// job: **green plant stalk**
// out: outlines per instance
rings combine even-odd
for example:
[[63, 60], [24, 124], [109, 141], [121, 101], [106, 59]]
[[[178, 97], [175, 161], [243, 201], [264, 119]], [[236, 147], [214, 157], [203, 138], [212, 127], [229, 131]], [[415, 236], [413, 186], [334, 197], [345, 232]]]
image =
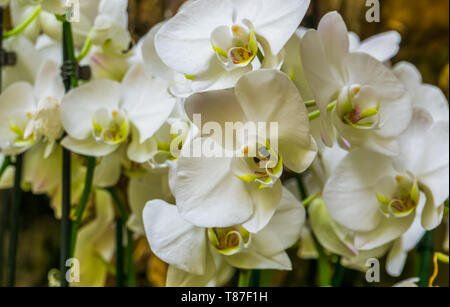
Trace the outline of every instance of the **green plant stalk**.
[[134, 249], [133, 238], [133, 234], [131, 230], [127, 229], [127, 244], [125, 252], [127, 253], [125, 254], [126, 260], [126, 274], [127, 272], [126, 278], [127, 286], [130, 287], [134, 287], [135, 285], [135, 279], [136, 281], [135, 274], [133, 257]]
[[324, 250], [320, 243], [314, 235], [315, 234], [312, 234], [313, 240], [316, 248], [319, 255], [318, 259], [319, 281], [319, 286], [322, 287], [329, 287], [332, 285], [331, 282], [331, 266], [329, 261], [329, 257], [325, 254]]
[[248, 287], [250, 282], [251, 271], [249, 270], [245, 270], [241, 269], [240, 271], [239, 269], [239, 276], [238, 287]]
[[[69, 286], [68, 282], [66, 279], [66, 261], [73, 256], [74, 252], [76, 238], [77, 233], [73, 231], [73, 227], [77, 228], [79, 226], [72, 222], [70, 217], [71, 209], [71, 152], [63, 147], [62, 170], [62, 207], [60, 247], [61, 251], [60, 256], [60, 281], [61, 287], [65, 287]], [[70, 62], [75, 65], [75, 54], [72, 31], [71, 24], [67, 21], [66, 21], [64, 16], [56, 16], [58, 20], [62, 21], [62, 58], [63, 64]], [[74, 74], [69, 76], [64, 76], [63, 82], [64, 84], [66, 93], [79, 84]]]
[[318, 197], [320, 197], [321, 193], [319, 192], [317, 193], [316, 193], [308, 197], [302, 201], [302, 205], [305, 207], [307, 207]]
[[41, 11], [42, 10], [40, 5], [38, 5], [33, 11], [27, 19], [23, 21], [20, 25], [13, 29], [4, 33], [3, 34], [3, 38], [6, 39], [17, 35], [26, 30], [29, 25], [38, 17]]
[[123, 221], [121, 217], [117, 217], [116, 220], [116, 286], [119, 287], [123, 287], [124, 285], [124, 260], [123, 237]]
[[92, 32], [89, 32], [89, 33], [79, 54], [76, 58], [77, 62], [79, 62], [86, 57], [86, 56], [89, 52], [92, 46]]
[[[126, 260], [125, 258], [126, 270], [126, 282], [128, 287], [135, 287], [135, 275], [133, 257], [134, 248], [133, 245], [133, 235], [131, 231], [127, 228], [127, 245], [125, 248], [125, 254]], [[110, 194], [115, 202], [118, 214], [124, 225], [125, 225], [128, 220], [129, 216], [127, 209], [124, 203], [120, 197], [118, 192], [115, 187], [111, 187], [106, 189]]]
[[7, 286], [11, 287], [15, 286], [16, 264], [17, 256], [20, 215], [20, 211], [22, 194], [21, 186], [22, 176], [23, 158], [23, 154], [21, 154], [16, 157], [15, 168], [14, 182], [12, 202], [12, 207], [11, 226], [9, 248], [8, 266], [9, 270], [8, 273]]
[[94, 173], [96, 165], [96, 157], [87, 157], [87, 173], [85, 178], [84, 189], [81, 197], [80, 202], [77, 207], [75, 213], [75, 218], [72, 224], [71, 230], [70, 251], [70, 257], [74, 257], [78, 231], [81, 224], [86, 207], [91, 193], [93, 182]]
[[339, 256], [335, 265], [335, 269], [334, 274], [332, 280], [332, 286], [335, 287], [339, 287], [343, 284], [342, 283], [344, 272], [344, 268], [341, 263], [341, 256]]
[[419, 246], [420, 258], [419, 277], [420, 279], [418, 283], [419, 287], [427, 287], [428, 284], [429, 270], [433, 255], [433, 243], [434, 235], [433, 231], [428, 231], [424, 236]]
[[249, 283], [249, 287], [260, 287], [261, 275], [261, 270], [253, 270], [252, 269]]

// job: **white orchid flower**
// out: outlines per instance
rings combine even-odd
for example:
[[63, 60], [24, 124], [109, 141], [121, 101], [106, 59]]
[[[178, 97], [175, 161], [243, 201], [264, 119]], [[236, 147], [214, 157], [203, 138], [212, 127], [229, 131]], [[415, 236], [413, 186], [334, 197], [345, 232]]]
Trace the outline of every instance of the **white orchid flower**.
[[[93, 44], [101, 46], [108, 41], [118, 50], [126, 50], [130, 43], [130, 35], [127, 29], [128, 22], [127, 7], [127, 0], [79, 0], [79, 22], [72, 23], [74, 40], [76, 46], [81, 48], [87, 38], [91, 39]], [[55, 18], [54, 14], [64, 14], [68, 8], [65, 0], [13, 0], [11, 3], [11, 12], [13, 25], [17, 26], [25, 21], [36, 9], [39, 4], [42, 8], [40, 14], [24, 32], [30, 39], [35, 40], [42, 31], [54, 39], [60, 41], [62, 36], [61, 23]], [[74, 15], [78, 15], [75, 11]]]
[[220, 256], [229, 265], [237, 268], [248, 269], [268, 269], [291, 270], [291, 262], [285, 251], [297, 241], [305, 219], [305, 210], [290, 192], [283, 190], [283, 196], [279, 207], [268, 225], [255, 235], [251, 233], [241, 225], [222, 228], [217, 227], [205, 228], [195, 226], [187, 222], [178, 214], [177, 207], [160, 200], [150, 201], [146, 206], [143, 213], [143, 217], [147, 238], [154, 253], [161, 259], [170, 264], [167, 280], [167, 285], [206, 285], [213, 279], [216, 273], [215, 257]]
[[61, 105], [62, 113], [62, 123], [69, 136], [62, 141], [62, 145], [76, 153], [98, 157], [107, 155], [113, 152], [122, 144], [126, 143], [131, 134], [135, 145], [128, 147], [128, 155], [133, 161], [134, 156], [146, 151], [147, 142], [165, 122], [170, 115], [177, 100], [167, 92], [167, 84], [162, 80], [154, 78], [148, 78], [140, 64], [136, 64], [129, 71], [121, 84], [110, 80], [95, 80], [73, 90], [65, 96]]
[[[198, 138], [184, 147], [174, 171], [174, 181], [173, 190], [181, 216], [197, 226], [208, 227], [226, 227], [247, 222], [243, 225], [251, 232], [257, 232], [267, 224], [281, 200], [282, 188], [279, 178], [283, 171], [283, 165], [295, 172], [304, 172], [316, 157], [316, 145], [310, 134], [306, 108], [297, 90], [286, 75], [276, 70], [259, 70], [245, 75], [240, 79], [234, 90], [224, 90], [193, 95], [186, 102], [186, 111], [191, 119], [197, 114], [201, 114], [203, 123], [212, 122], [216, 128], [226, 130], [230, 123], [242, 129], [236, 129], [236, 144], [228, 144], [227, 140], [223, 140], [221, 133], [216, 133], [208, 138]], [[199, 146], [206, 149], [213, 148], [216, 152], [210, 155], [206, 152], [197, 157], [191, 151]], [[278, 135], [272, 135], [265, 130], [271, 123], [277, 123]], [[252, 126], [256, 127], [257, 123], [267, 124], [259, 131], [246, 131], [245, 127]], [[212, 132], [198, 126], [207, 134]]]
[[435, 86], [423, 83], [421, 74], [413, 64], [406, 62], [401, 62], [396, 64], [393, 71], [400, 80], [404, 83], [407, 90], [411, 94], [413, 107], [416, 109], [418, 108], [425, 109], [432, 117], [435, 122], [440, 121], [449, 121], [449, 105], [446, 97], [440, 88]]
[[6, 89], [0, 97], [0, 147], [5, 154], [13, 155], [23, 152], [41, 140], [47, 141], [47, 148], [45, 152], [45, 157], [49, 156], [57, 139], [62, 136], [63, 130], [60, 119], [60, 102], [64, 94], [64, 89], [60, 74], [59, 67], [53, 61], [46, 61], [41, 65], [34, 88], [29, 84], [25, 82], [18, 82], [13, 84]]
[[398, 32], [394, 31], [390, 31], [381, 33], [368, 38], [361, 42], [359, 36], [353, 32], [349, 32], [350, 52], [357, 52], [369, 54], [381, 62], [386, 62], [390, 60], [397, 55], [400, 48], [401, 36]]
[[323, 17], [317, 30], [308, 30], [301, 41], [301, 55], [306, 77], [321, 113], [322, 131], [322, 139], [326, 145], [332, 146], [336, 139], [343, 148], [362, 147], [388, 155], [398, 154], [398, 145], [395, 139], [408, 128], [412, 113], [411, 103], [404, 86], [388, 68], [370, 55], [363, 53], [350, 53], [347, 28], [341, 16], [336, 12], [331, 12]]
[[399, 139], [400, 149], [401, 154], [395, 158], [391, 158], [362, 149], [351, 152], [344, 158], [329, 179], [324, 189], [323, 197], [333, 219], [339, 224], [344, 226], [355, 235], [355, 248], [362, 250], [369, 250], [392, 241], [400, 237], [411, 227], [421, 201], [425, 203], [421, 219], [421, 226], [428, 230], [436, 228], [441, 222], [444, 209], [444, 201], [448, 198], [449, 192], [448, 186], [449, 162], [448, 143], [449, 133], [448, 122], [434, 122], [426, 112], [420, 110], [415, 113], [415, 117], [407, 131]]
[[[401, 37], [399, 33], [395, 31], [389, 31], [373, 36], [362, 42], [360, 40], [357, 34], [353, 32], [348, 32], [349, 40], [349, 51], [354, 52], [365, 53], [375, 58], [381, 62], [386, 62], [395, 56], [398, 52], [400, 47]], [[313, 100], [314, 98], [305, 75], [300, 51], [302, 38], [309, 29], [308, 28], [300, 27], [289, 40], [285, 47], [285, 59], [281, 70], [287, 74], [296, 85], [305, 101]]]
[[[247, 1], [225, 0], [198, 0], [184, 6], [175, 16], [162, 26], [156, 35], [155, 40], [156, 51], [164, 63], [177, 72], [185, 75], [188, 79], [193, 80], [192, 87], [194, 91], [231, 88], [243, 73], [262, 67], [267, 68], [278, 68], [281, 64], [283, 55], [281, 50], [299, 25], [309, 6], [310, 0], [285, 0], [281, 2], [276, 0], [255, 0]], [[265, 56], [263, 61], [261, 55]]]

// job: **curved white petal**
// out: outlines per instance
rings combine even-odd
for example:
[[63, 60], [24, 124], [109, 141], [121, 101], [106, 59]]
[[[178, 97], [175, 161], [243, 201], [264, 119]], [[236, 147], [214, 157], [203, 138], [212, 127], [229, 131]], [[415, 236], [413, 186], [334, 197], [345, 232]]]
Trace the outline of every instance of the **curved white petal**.
[[96, 166], [94, 174], [94, 185], [101, 188], [108, 188], [116, 185], [120, 178], [122, 169], [121, 162], [121, 155], [118, 150], [102, 158], [100, 163]]
[[[289, 248], [297, 242], [300, 237], [300, 233], [305, 222], [306, 214], [303, 206], [287, 189], [283, 188], [281, 201], [273, 216], [267, 225], [262, 230], [255, 234], [252, 234], [252, 241], [249, 248], [263, 255], [270, 255], [277, 254]], [[244, 228], [248, 229], [245, 225], [244, 223]]]
[[63, 82], [60, 73], [60, 68], [57, 63], [56, 63], [51, 60], [47, 60], [42, 62], [37, 75], [34, 90], [35, 96], [38, 101], [47, 97], [56, 98], [60, 102], [65, 93]]
[[308, 209], [310, 220], [311, 229], [319, 242], [323, 246], [329, 251], [336, 254], [341, 255], [347, 258], [351, 258], [357, 256], [357, 252], [355, 248], [348, 243], [346, 244], [337, 234], [335, 229], [336, 225], [331, 216], [323, 201], [314, 201], [309, 207]]
[[225, 259], [228, 263], [237, 268], [244, 269], [261, 269], [288, 270], [292, 270], [292, 264], [289, 257], [286, 252], [283, 251], [277, 254], [268, 256], [262, 255], [250, 249], [250, 250], [243, 252], [238, 253], [234, 255], [226, 257]]
[[87, 156], [100, 157], [108, 155], [115, 151], [120, 145], [111, 145], [98, 142], [92, 137], [89, 137], [83, 140], [78, 140], [68, 136], [62, 140], [61, 145], [66, 148], [75, 153]]
[[167, 203], [161, 200], [154, 200], [147, 203], [143, 212], [143, 220], [148, 241], [153, 252], [161, 259], [166, 262], [175, 266], [179, 269], [198, 275], [202, 275], [206, 273], [206, 262], [207, 250], [205, 229], [197, 227], [183, 220], [178, 213], [176, 206]]
[[253, 233], [257, 233], [267, 225], [272, 218], [276, 210], [280, 203], [282, 196], [282, 186], [280, 181], [277, 181], [273, 186], [269, 188], [257, 189], [256, 186], [250, 190], [250, 194], [253, 200], [254, 204], [254, 209], [253, 214], [248, 221], [246, 221], [243, 225], [244, 228]]
[[180, 269], [173, 265], [169, 265], [167, 273], [166, 282], [166, 287], [203, 287], [207, 286], [211, 283], [214, 278], [216, 274], [216, 266], [212, 255], [210, 249], [207, 249], [207, 252], [205, 268], [205, 274], [194, 274]]
[[[253, 212], [253, 201], [247, 190], [245, 183], [234, 175], [231, 170], [232, 158], [222, 158], [206, 157], [203, 152], [201, 157], [197, 158], [184, 156], [180, 157], [177, 164], [174, 192], [178, 209], [183, 218], [198, 226], [205, 227], [228, 227], [240, 224], [249, 219]], [[209, 148], [215, 143], [210, 139], [196, 139], [194, 142], [186, 145], [183, 151], [185, 153], [198, 145]]]
[[398, 32], [394, 31], [388, 31], [373, 36], [367, 39], [362, 42], [354, 49], [351, 51], [367, 53], [372, 56], [381, 62], [386, 62], [393, 58], [398, 52], [400, 48], [401, 36]]
[[299, 26], [309, 7], [310, 0], [284, 0], [281, 2], [277, 0], [263, 0], [258, 2], [254, 1], [239, 1], [233, 0], [237, 11], [237, 18], [245, 18], [251, 20], [255, 27], [257, 34], [265, 38], [270, 45], [270, 49], [273, 54], [278, 54]]
[[216, 56], [212, 48], [210, 41], [211, 32], [217, 27], [223, 25], [227, 25], [231, 26], [233, 21], [233, 7], [231, 1], [213, 0], [201, 0], [193, 2], [186, 7], [161, 27], [155, 37], [155, 46], [158, 54], [165, 64], [178, 72], [189, 75], [197, 75], [204, 72], [208, 69], [210, 61]]

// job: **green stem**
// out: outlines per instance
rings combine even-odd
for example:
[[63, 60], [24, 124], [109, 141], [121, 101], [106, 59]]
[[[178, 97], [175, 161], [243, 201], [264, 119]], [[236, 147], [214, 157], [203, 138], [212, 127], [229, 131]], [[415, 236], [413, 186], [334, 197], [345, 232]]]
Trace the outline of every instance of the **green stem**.
[[330, 287], [331, 285], [331, 266], [328, 258], [323, 248], [315, 236], [312, 233], [313, 240], [317, 251], [319, 255], [318, 259], [319, 279], [319, 286], [322, 287]]
[[125, 253], [126, 261], [126, 270], [127, 274], [126, 279], [128, 288], [129, 287], [134, 287], [135, 285], [135, 274], [133, 258], [134, 249], [133, 238], [133, 234], [131, 230], [127, 229], [127, 238], [126, 255]]
[[316, 193], [308, 197], [304, 200], [303, 199], [302, 204], [304, 207], [308, 207], [315, 199], [321, 195], [321, 193], [319, 192]]
[[123, 235], [123, 221], [121, 217], [117, 217], [116, 220], [116, 286], [119, 287], [123, 287], [124, 283], [124, 262]]
[[17, 35], [24, 31], [37, 17], [41, 11], [41, 7], [39, 4], [34, 10], [30, 16], [21, 24], [15, 28], [11, 30], [4, 33], [3, 32], [3, 37], [4, 39], [12, 37]]
[[[321, 114], [320, 110], [317, 110], [312, 112], [308, 114], [309, 120], [313, 120], [319, 118]], [[327, 111], [329, 112], [333, 110], [337, 103], [337, 101], [334, 101], [327, 106]]]
[[11, 162], [11, 158], [8, 156], [6, 156], [3, 161], [3, 162], [0, 167], [0, 178], [1, 180], [2, 176], [8, 167], [12, 164]]
[[87, 160], [88, 165], [87, 166], [87, 173], [85, 179], [84, 189], [81, 197], [80, 202], [77, 207], [75, 213], [75, 220], [72, 222], [70, 246], [70, 256], [73, 257], [75, 252], [76, 242], [79, 228], [81, 224], [82, 220], [89, 198], [92, 188], [94, 173], [96, 165], [96, 157], [88, 157]]
[[[74, 226], [77, 231], [79, 225], [73, 225], [70, 217], [71, 207], [71, 152], [67, 149], [63, 148], [62, 169], [62, 215], [61, 219], [60, 250], [60, 281], [61, 287], [67, 287], [69, 284], [65, 276], [67, 271], [66, 262], [74, 253], [76, 237], [77, 233], [71, 230]], [[57, 16], [57, 19], [62, 22], [62, 63], [74, 63], [74, 47], [71, 24], [64, 19], [66, 18]], [[65, 88], [65, 93], [69, 92], [72, 88], [76, 87], [78, 83], [75, 76], [64, 76], [63, 80]]]
[[[125, 260], [127, 276], [126, 274], [127, 287], [131, 287], [135, 286], [135, 275], [133, 257], [134, 248], [133, 245], [133, 235], [131, 231], [127, 229], [127, 245], [125, 249], [125, 254], [126, 260]], [[118, 191], [115, 187], [111, 187], [106, 189], [110, 194], [115, 202], [116, 206], [119, 216], [125, 226], [129, 216], [126, 206], [119, 195]]]
[[92, 46], [92, 31], [90, 31], [79, 54], [76, 58], [76, 61], [79, 62], [88, 54]]
[[252, 271], [246, 270], [241, 270], [243, 269], [239, 270], [239, 276], [238, 287], [249, 287], [251, 272]]
[[433, 252], [433, 238], [434, 236], [433, 231], [428, 231], [425, 235], [419, 247], [420, 257], [420, 261], [419, 276], [420, 280], [419, 283], [419, 287], [426, 287], [428, 284], [428, 278], [430, 265], [432, 260]]
[[261, 270], [252, 270], [251, 273], [249, 285], [249, 287], [258, 287], [260, 286], [261, 274]]
[[8, 265], [9, 269], [8, 276], [8, 281], [7, 285], [11, 287], [15, 286], [16, 262], [17, 257], [18, 241], [19, 230], [20, 214], [21, 203], [22, 193], [21, 187], [22, 177], [23, 155], [22, 153], [16, 157], [15, 168], [14, 183], [12, 203], [11, 231], [10, 233], [9, 252]]
[[335, 265], [335, 269], [334, 274], [332, 280], [332, 286], [335, 287], [339, 287], [343, 284], [342, 283], [344, 272], [344, 268], [341, 263], [341, 256], [339, 256]]

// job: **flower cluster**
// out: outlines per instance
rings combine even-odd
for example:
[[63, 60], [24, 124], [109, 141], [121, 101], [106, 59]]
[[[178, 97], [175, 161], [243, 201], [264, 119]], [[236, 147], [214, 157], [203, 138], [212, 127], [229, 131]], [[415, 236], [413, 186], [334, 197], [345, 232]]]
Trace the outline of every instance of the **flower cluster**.
[[[170, 286], [219, 286], [228, 283], [236, 269], [292, 270], [292, 264], [286, 250], [299, 243], [299, 257], [315, 257], [317, 246], [342, 257], [344, 265], [363, 270], [367, 258], [387, 256], [387, 272], [393, 276], [400, 276], [407, 256], [427, 231], [434, 229], [442, 223], [449, 192], [449, 112], [447, 99], [438, 88], [424, 83], [418, 70], [410, 63], [402, 62], [392, 66], [390, 61], [398, 52], [401, 38], [397, 32], [385, 32], [362, 42], [348, 28], [339, 13], [331, 12], [323, 16], [316, 30], [300, 27], [311, 0], [191, 0], [184, 3], [175, 16], [153, 27], [145, 37], [131, 47], [125, 0], [80, 0], [80, 22], [73, 22], [73, 38], [79, 62], [91, 67], [92, 79], [65, 93], [61, 72], [61, 24], [56, 17], [66, 12], [65, 1], [41, 1], [9, 0], [13, 26], [29, 23], [25, 30], [4, 42], [5, 50], [17, 52], [17, 65], [3, 68], [3, 92], [0, 97], [0, 162], [14, 160], [19, 154], [24, 156], [22, 188], [49, 196], [57, 218], [61, 217], [61, 180], [63, 147], [72, 153], [72, 204], [75, 209], [80, 202], [89, 172], [93, 171], [93, 189], [89, 207], [93, 213], [79, 232], [75, 252], [81, 263], [81, 285], [103, 285], [114, 253], [114, 218], [113, 199], [107, 190], [126, 182], [130, 212], [127, 227], [136, 237], [145, 235], [154, 254], [169, 265], [166, 284]], [[7, 188], [13, 185], [14, 165], [4, 162], [0, 175], [0, 188]], [[95, 172], [85, 162], [85, 157], [95, 157]]]

